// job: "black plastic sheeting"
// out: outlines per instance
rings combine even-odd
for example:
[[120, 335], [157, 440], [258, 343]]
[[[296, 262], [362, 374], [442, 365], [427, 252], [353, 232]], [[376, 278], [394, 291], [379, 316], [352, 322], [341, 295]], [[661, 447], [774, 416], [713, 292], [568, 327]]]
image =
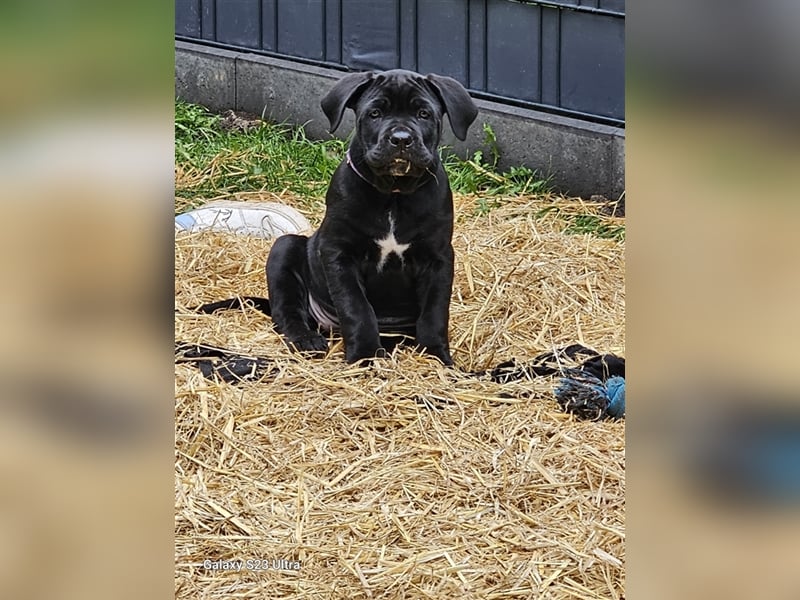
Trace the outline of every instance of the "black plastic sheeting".
[[363, 71], [404, 68], [424, 73], [435, 72], [456, 78], [472, 91], [585, 117], [622, 123], [624, 119], [624, 0], [335, 0], [176, 0], [176, 35], [183, 39], [204, 40], [226, 46]]

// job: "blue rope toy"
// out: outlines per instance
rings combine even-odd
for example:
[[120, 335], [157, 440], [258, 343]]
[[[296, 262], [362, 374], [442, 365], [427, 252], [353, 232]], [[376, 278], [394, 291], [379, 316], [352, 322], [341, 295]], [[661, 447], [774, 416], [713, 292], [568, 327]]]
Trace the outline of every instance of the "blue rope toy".
[[583, 371], [572, 369], [566, 371], [558, 386], [555, 390], [555, 397], [562, 409], [568, 412], [574, 413], [580, 418], [592, 420], [599, 420], [605, 418], [622, 418], [625, 414], [625, 378], [618, 376], [609, 377], [605, 382]]
[[541, 354], [528, 363], [520, 363], [513, 359], [500, 364], [488, 373], [492, 380], [499, 383], [522, 380], [532, 380], [539, 377], [560, 376], [560, 382], [554, 391], [556, 399], [563, 410], [574, 414], [580, 419], [597, 420], [605, 418], [622, 418], [625, 414], [625, 358], [611, 354], [601, 354], [580, 344], [571, 345]]

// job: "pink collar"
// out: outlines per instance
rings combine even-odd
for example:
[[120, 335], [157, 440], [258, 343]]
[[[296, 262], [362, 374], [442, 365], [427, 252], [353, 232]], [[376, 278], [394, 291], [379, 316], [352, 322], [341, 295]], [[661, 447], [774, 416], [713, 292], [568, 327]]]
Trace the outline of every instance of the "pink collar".
[[[375, 187], [373, 183], [364, 175], [358, 170], [352, 160], [349, 148], [346, 152], [346, 161], [348, 165], [355, 173], [357, 175], [363, 180], [372, 186]], [[392, 192], [396, 192], [399, 190], [392, 190]]]

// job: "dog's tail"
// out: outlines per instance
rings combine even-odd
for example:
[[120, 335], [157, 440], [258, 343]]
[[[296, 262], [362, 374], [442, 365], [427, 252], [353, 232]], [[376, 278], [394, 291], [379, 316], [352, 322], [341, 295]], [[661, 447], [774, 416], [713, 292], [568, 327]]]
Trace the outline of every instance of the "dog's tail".
[[207, 314], [211, 314], [219, 310], [227, 310], [242, 309], [249, 305], [267, 315], [271, 317], [271, 307], [268, 299], [266, 298], [247, 296], [236, 297], [204, 304], [191, 308], [192, 311]]

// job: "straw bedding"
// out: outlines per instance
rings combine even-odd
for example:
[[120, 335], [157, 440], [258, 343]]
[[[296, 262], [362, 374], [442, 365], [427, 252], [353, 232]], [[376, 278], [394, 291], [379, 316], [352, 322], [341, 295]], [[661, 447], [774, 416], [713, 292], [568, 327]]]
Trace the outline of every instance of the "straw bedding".
[[[190, 365], [176, 365], [176, 598], [482, 598], [624, 598], [624, 421], [582, 422], [560, 411], [552, 395], [554, 381], [547, 379], [499, 384], [448, 368], [406, 347], [368, 368], [347, 366], [338, 340], [326, 359], [308, 360], [290, 352], [273, 330], [269, 318], [251, 309], [197, 316], [186, 307], [237, 295], [266, 295], [263, 267], [271, 241], [208, 232], [176, 235], [176, 339], [269, 357], [275, 364], [263, 381], [238, 385], [208, 382]], [[558, 346], [580, 342], [604, 352], [624, 353], [624, 243], [590, 236], [564, 235], [564, 221], [555, 212], [535, 218], [541, 208], [554, 202], [566, 210], [590, 211], [590, 207], [547, 198], [510, 198], [486, 215], [477, 215], [474, 197], [457, 197], [455, 246], [457, 261], [451, 312], [451, 348], [461, 371], [484, 370], [513, 357], [523, 361]], [[303, 208], [292, 197], [245, 193], [242, 198], [277, 200]], [[240, 570], [223, 569], [232, 565], [206, 561], [244, 561]], [[316, 226], [322, 214], [305, 214]]]

